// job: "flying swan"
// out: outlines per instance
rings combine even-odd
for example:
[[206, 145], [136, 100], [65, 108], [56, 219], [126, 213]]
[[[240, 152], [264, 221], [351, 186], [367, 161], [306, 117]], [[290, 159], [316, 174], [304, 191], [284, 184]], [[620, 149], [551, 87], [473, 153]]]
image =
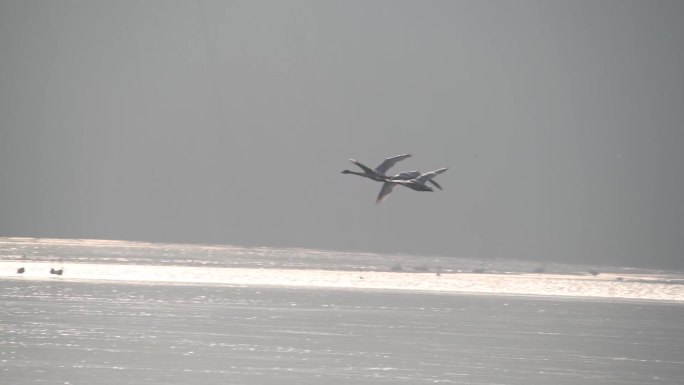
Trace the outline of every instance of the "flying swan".
[[417, 191], [435, 191], [425, 183], [430, 182], [440, 189], [442, 189], [441, 186], [431, 179], [444, 172], [447, 171], [447, 168], [442, 168], [426, 173], [421, 173], [414, 171], [401, 173], [396, 176], [391, 178], [387, 178], [384, 182], [376, 201], [376, 203], [381, 203], [393, 190], [394, 186], [398, 185], [402, 185]]
[[398, 162], [412, 156], [411, 154], [402, 154], [404, 155], [399, 155], [385, 159], [383, 162], [374, 169], [372, 169], [366, 166], [354, 159], [350, 159], [350, 162], [356, 165], [364, 171], [362, 172], [358, 172], [347, 170], [342, 171], [343, 174], [352, 174], [357, 175], [371, 179], [380, 182], [384, 182], [389, 178], [384, 174], [392, 167]]

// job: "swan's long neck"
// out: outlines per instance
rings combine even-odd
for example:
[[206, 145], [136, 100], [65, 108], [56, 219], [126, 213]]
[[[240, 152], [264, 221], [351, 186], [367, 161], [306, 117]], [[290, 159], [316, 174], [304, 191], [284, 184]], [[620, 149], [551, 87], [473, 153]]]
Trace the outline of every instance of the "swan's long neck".
[[364, 177], [366, 177], [368, 176], [364, 173], [358, 172], [347, 170], [346, 170], [342, 172], [346, 174], [352, 174]]

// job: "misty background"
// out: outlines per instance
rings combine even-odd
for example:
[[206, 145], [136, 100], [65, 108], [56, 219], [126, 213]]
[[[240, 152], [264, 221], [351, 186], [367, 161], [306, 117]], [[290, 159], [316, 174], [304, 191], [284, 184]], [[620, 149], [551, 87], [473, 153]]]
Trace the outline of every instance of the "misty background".
[[[434, 255], [684, 268], [684, 1], [209, 1], [0, 1], [0, 236], [91, 238], [317, 248]], [[404, 153], [414, 154], [390, 171], [450, 169], [437, 179], [446, 190], [426, 193], [398, 187], [381, 206], [374, 204], [380, 183], [340, 173], [353, 157], [374, 168], [383, 158]]]

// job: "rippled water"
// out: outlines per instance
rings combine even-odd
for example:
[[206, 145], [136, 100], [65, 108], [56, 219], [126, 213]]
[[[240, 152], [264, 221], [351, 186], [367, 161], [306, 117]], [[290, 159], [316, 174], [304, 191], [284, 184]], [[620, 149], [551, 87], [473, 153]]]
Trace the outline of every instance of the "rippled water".
[[406, 293], [155, 285], [22, 282], [0, 282], [0, 295], [4, 304], [1, 326], [3, 339], [0, 345], [0, 376], [3, 384], [200, 384], [441, 383], [474, 384], [676, 384], [684, 382], [684, 306], [655, 303], [609, 302]]
[[[0, 335], [0, 384], [372, 384], [377, 383], [528, 384], [684, 384], [684, 307], [681, 303], [580, 298], [488, 296], [405, 291], [388, 291], [211, 285], [184, 285], [97, 281], [79, 282], [56, 276], [45, 279], [0, 278]], [[64, 240], [71, 245], [36, 245], [27, 241], [22, 245], [2, 243], [3, 260], [62, 262], [68, 268], [68, 262], [91, 258], [90, 262], [138, 263], [140, 259], [178, 265], [178, 260], [207, 262], [226, 267], [255, 263], [292, 267], [305, 261], [323, 260], [331, 266], [374, 266], [387, 270], [387, 263], [374, 254], [331, 256], [331, 251], [309, 256], [305, 251], [283, 250], [284, 256], [271, 249], [247, 250], [230, 262], [224, 249], [212, 259], [191, 251], [205, 246], [139, 245], [106, 243], [104, 247]]]

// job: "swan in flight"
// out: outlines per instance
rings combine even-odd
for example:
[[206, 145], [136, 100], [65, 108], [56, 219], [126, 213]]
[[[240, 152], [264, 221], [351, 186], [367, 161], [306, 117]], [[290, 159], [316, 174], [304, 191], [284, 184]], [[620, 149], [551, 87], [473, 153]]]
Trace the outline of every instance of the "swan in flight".
[[441, 186], [431, 179], [444, 172], [447, 171], [447, 168], [442, 168], [426, 173], [421, 173], [414, 171], [401, 173], [394, 177], [386, 179], [377, 198], [376, 203], [381, 203], [393, 190], [394, 186], [399, 184], [417, 191], [435, 191], [425, 183], [431, 182], [436, 186], [442, 190]]
[[[374, 169], [371, 169], [358, 161], [354, 159], [350, 159], [350, 162], [361, 168], [364, 172], [356, 172], [348, 170], [343, 170], [342, 174], [352, 174], [357, 175], [381, 182], [385, 182], [388, 178], [394, 180], [409, 180], [417, 178], [422, 174], [418, 171], [414, 171], [402, 172], [391, 177], [385, 176], [386, 172], [398, 162], [412, 156], [411, 154], [404, 154], [385, 159], [381, 164]], [[433, 180], [428, 181], [441, 190], [443, 189], [437, 182]]]
[[[417, 171], [409, 171], [407, 172], [400, 172], [402, 173], [396, 175], [389, 178], [391, 180], [410, 180], [418, 178], [421, 174], [421, 172]], [[443, 189], [439, 183], [438, 183], [432, 179], [429, 179], [428, 182], [432, 184], [441, 190], [443, 190]]]
[[380, 182], [385, 182], [389, 177], [385, 175], [388, 170], [396, 164], [396, 163], [409, 157], [411, 157], [411, 154], [404, 154], [385, 159], [383, 162], [374, 169], [372, 169], [366, 166], [354, 159], [350, 159], [350, 162], [356, 165], [364, 171], [362, 172], [356, 172], [348, 170], [343, 170], [342, 173], [345, 174], [352, 174], [357, 175], [371, 179]]

